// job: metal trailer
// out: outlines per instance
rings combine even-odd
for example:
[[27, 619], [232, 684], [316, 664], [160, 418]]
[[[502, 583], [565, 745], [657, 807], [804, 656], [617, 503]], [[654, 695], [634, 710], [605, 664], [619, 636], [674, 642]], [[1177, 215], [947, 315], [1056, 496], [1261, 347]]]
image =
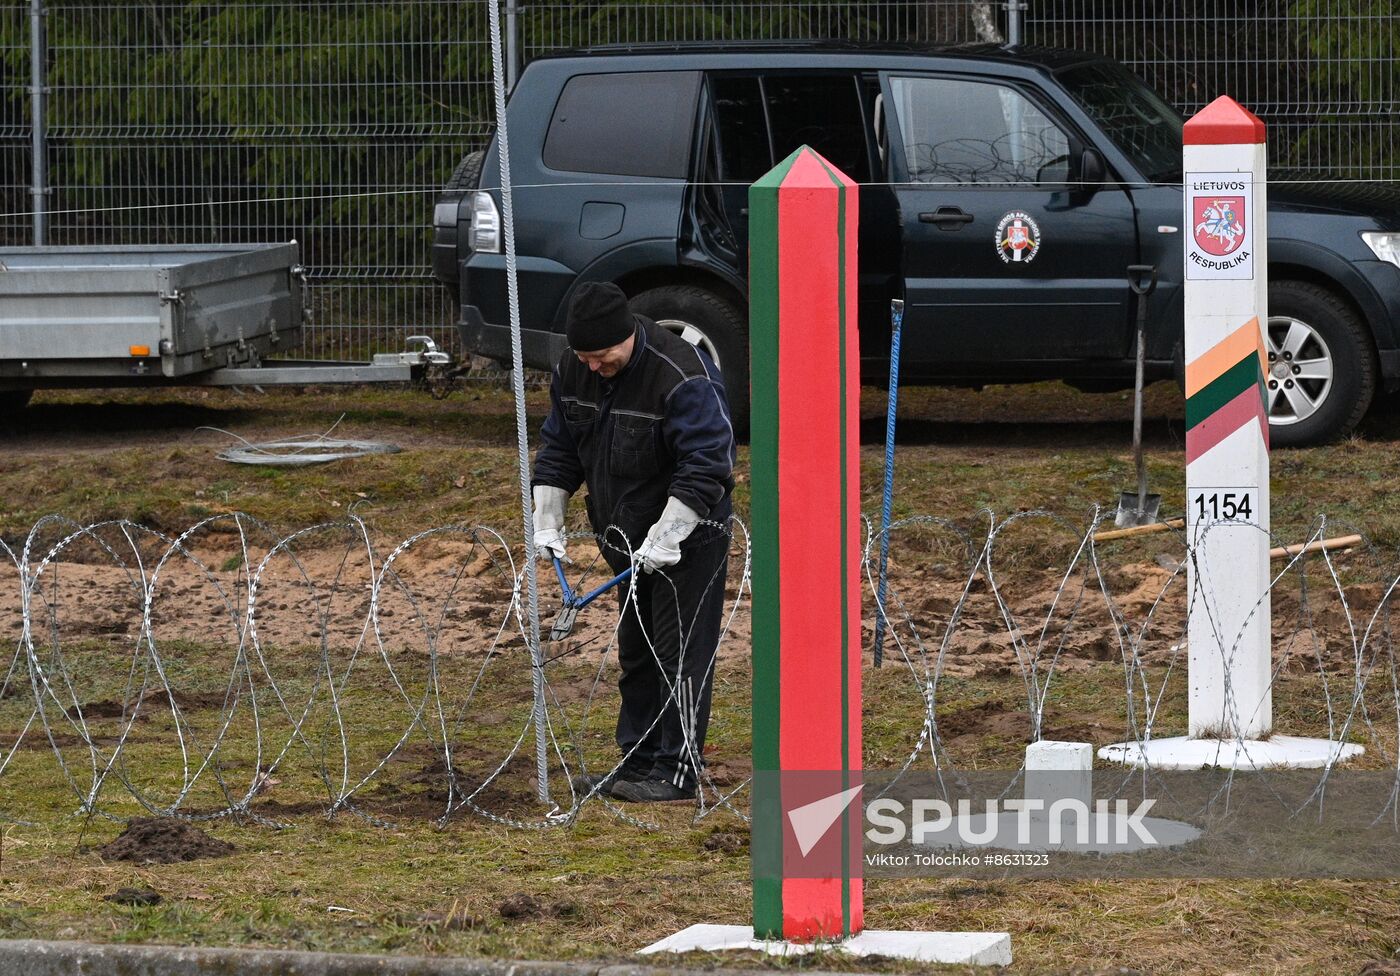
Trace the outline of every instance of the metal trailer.
[[421, 379], [429, 365], [445, 365], [448, 359], [427, 336], [409, 337], [423, 348], [376, 356], [367, 364], [269, 358], [299, 345], [307, 312], [302, 301], [305, 270], [300, 263], [298, 243], [282, 244], [0, 247], [0, 392], [21, 396], [38, 388], [179, 385], [217, 386], [389, 382]]

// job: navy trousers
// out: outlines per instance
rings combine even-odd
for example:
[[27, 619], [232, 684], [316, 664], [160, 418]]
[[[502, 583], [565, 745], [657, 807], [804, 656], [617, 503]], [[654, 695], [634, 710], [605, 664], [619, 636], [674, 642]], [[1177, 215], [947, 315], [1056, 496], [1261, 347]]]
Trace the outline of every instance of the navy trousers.
[[651, 573], [640, 572], [633, 604], [625, 586], [618, 591], [623, 613], [618, 635], [621, 704], [615, 738], [626, 759], [624, 766], [629, 778], [661, 779], [681, 788], [695, 787], [703, 764], [703, 750], [710, 713], [715, 653], [722, 628], [729, 544], [728, 533], [702, 525], [683, 548], [683, 556], [678, 565]]

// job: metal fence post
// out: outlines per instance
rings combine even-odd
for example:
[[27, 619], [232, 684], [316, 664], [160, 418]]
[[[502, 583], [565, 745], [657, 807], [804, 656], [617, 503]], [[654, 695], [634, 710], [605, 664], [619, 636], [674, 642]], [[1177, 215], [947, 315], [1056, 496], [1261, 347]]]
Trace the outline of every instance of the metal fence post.
[[1024, 16], [1028, 6], [1026, 0], [1007, 0], [1004, 4], [1007, 15], [1007, 44], [1013, 46], [1017, 46], [1023, 44], [1023, 32]]
[[40, 247], [46, 243], [47, 208], [45, 103], [44, 64], [46, 52], [43, 0], [31, 0], [30, 6], [31, 32], [31, 127], [32, 149], [31, 194], [33, 205], [33, 244]]
[[517, 0], [506, 0], [505, 6], [506, 20], [505, 44], [506, 50], [506, 90], [513, 93], [519, 69], [519, 25]]

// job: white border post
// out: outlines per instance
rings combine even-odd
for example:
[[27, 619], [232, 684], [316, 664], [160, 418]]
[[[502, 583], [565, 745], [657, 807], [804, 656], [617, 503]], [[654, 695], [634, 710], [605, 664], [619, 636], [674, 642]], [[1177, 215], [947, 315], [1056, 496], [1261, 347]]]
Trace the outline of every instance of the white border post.
[[1220, 97], [1184, 126], [1184, 283], [1187, 440], [1187, 533], [1192, 555], [1188, 561], [1189, 735], [1198, 738], [1259, 739], [1272, 732], [1268, 418], [1264, 383], [1268, 368], [1263, 329], [1267, 322], [1267, 237], [1265, 131], [1260, 120], [1227, 96]]
[[1268, 383], [1291, 383], [1291, 365], [1282, 358], [1271, 364], [1267, 351], [1267, 226], [1265, 128], [1259, 119], [1228, 96], [1221, 96], [1186, 123], [1183, 131], [1184, 261], [1187, 529], [1190, 551], [1188, 562], [1188, 736], [1114, 744], [1098, 751], [1104, 760], [1160, 769], [1322, 767], [1360, 755], [1361, 745], [1273, 734], [1269, 529]]

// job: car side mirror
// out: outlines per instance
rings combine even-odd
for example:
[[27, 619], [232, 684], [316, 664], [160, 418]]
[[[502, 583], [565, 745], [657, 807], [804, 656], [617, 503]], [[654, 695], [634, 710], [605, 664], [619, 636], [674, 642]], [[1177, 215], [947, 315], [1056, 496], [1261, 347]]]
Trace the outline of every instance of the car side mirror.
[[1107, 169], [1102, 156], [1095, 148], [1085, 148], [1080, 156], [1079, 173], [1079, 181], [1082, 185], [1081, 189], [1091, 195], [1106, 181]]
[[1075, 163], [1075, 169], [1058, 206], [1062, 209], [1083, 205], [1089, 201], [1103, 186], [1107, 179], [1107, 168], [1102, 156], [1096, 149], [1086, 148], [1080, 151]]

